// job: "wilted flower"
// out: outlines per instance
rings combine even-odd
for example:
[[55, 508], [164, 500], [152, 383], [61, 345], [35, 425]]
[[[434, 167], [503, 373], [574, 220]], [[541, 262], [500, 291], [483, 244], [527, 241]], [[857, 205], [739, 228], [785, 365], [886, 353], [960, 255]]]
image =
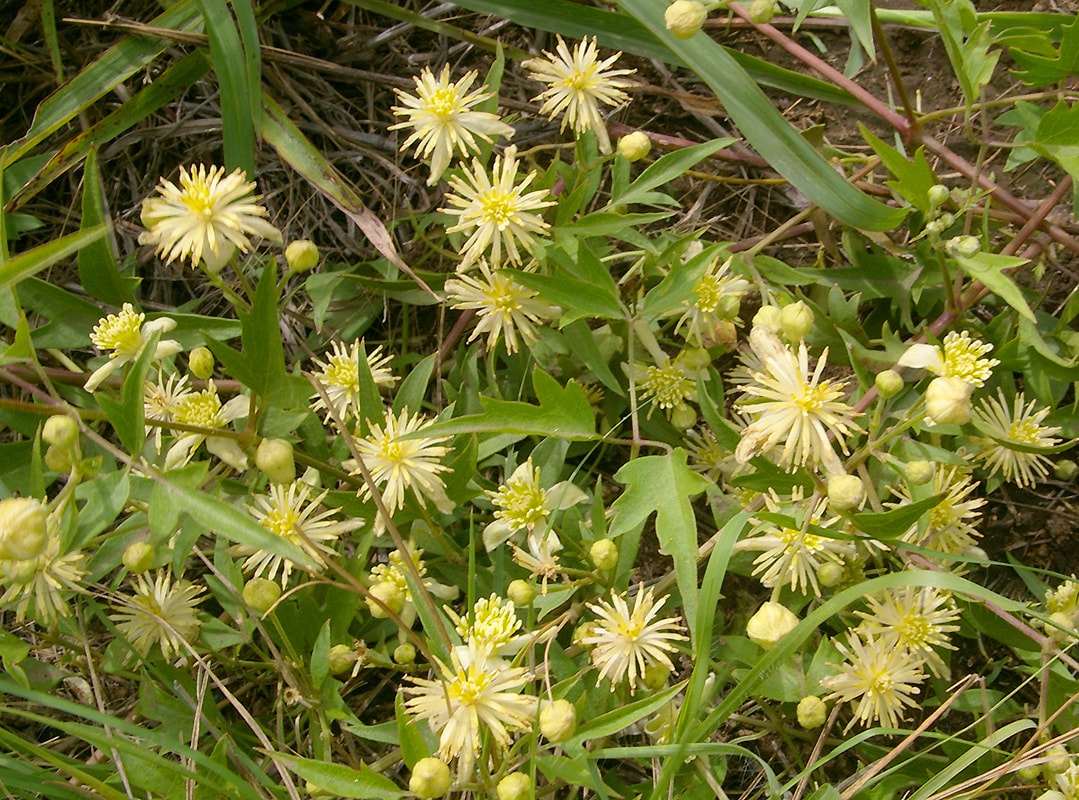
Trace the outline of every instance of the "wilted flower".
[[958, 332], [952, 331], [945, 336], [941, 347], [920, 343], [911, 346], [898, 361], [899, 366], [928, 369], [932, 373], [941, 377], [951, 377], [958, 378], [976, 388], [982, 387], [991, 374], [992, 368], [998, 364], [1000, 360], [982, 357], [993, 349], [993, 345], [970, 337], [968, 332]]
[[468, 92], [479, 73], [471, 71], [455, 83], [450, 83], [450, 65], [445, 65], [437, 80], [430, 67], [425, 67], [418, 77], [413, 77], [416, 90], [415, 96], [397, 88], [396, 93], [402, 105], [393, 107], [394, 116], [408, 118], [388, 129], [412, 128], [412, 132], [401, 145], [402, 151], [417, 143], [416, 154], [418, 158], [431, 158], [431, 174], [427, 182], [429, 186], [435, 184], [446, 170], [454, 153], [458, 153], [463, 157], [470, 153], [479, 153], [478, 137], [489, 144], [494, 136], [512, 137], [515, 130], [500, 120], [496, 114], [473, 110], [474, 106], [490, 98], [492, 94], [481, 88]]
[[832, 692], [825, 700], [836, 699], [857, 704], [848, 729], [857, 721], [866, 725], [879, 722], [895, 728], [904, 716], [906, 709], [918, 706], [913, 696], [918, 694], [926, 676], [921, 667], [921, 659], [911, 651], [895, 647], [893, 640], [871, 634], [861, 635], [855, 631], [848, 631], [846, 644], [836, 641], [836, 647], [847, 660], [837, 667], [839, 674], [826, 677], [821, 680], [821, 685]]
[[187, 647], [198, 635], [201, 625], [196, 615], [196, 609], [206, 588], [182, 579], [174, 580], [168, 571], [159, 571], [152, 585], [143, 573], [137, 576], [133, 596], [124, 599], [119, 611], [109, 616], [116, 624], [118, 630], [142, 656], [146, 656], [154, 644], [158, 644], [165, 658], [170, 661], [173, 653], [185, 653]]
[[315, 413], [324, 411], [327, 420], [331, 419], [330, 407], [342, 422], [359, 418], [361, 401], [360, 378], [360, 360], [365, 361], [375, 386], [380, 390], [392, 389], [398, 379], [392, 373], [390, 366], [391, 357], [383, 354], [381, 344], [370, 353], [366, 352], [365, 342], [358, 339], [349, 347], [337, 341], [332, 342], [331, 351], [324, 355], [324, 360], [316, 358], [312, 361], [319, 370], [312, 375], [322, 386], [329, 401], [329, 406], [319, 392], [312, 396]]
[[621, 77], [632, 74], [635, 70], [609, 69], [620, 56], [620, 52], [599, 61], [595, 36], [590, 43], [587, 38], [575, 45], [572, 54], [560, 35], [557, 39], [556, 54], [544, 51], [545, 59], [533, 58], [523, 62], [533, 79], [548, 84], [548, 88], [532, 99], [543, 102], [539, 113], [552, 119], [564, 113], [561, 129], [569, 125], [577, 135], [590, 130], [595, 132], [601, 153], [611, 153], [611, 146], [605, 123], [599, 111], [600, 104], [617, 108], [629, 101], [628, 95], [623, 90], [632, 84]]
[[537, 531], [537, 527], [542, 531], [548, 518], [553, 511], [566, 509], [587, 499], [585, 494], [570, 481], [560, 482], [548, 489], [543, 489], [540, 484], [541, 470], [533, 466], [531, 457], [525, 462], [520, 464], [497, 490], [484, 492], [490, 497], [495, 508], [494, 521], [485, 528], [483, 536], [486, 549], [491, 550], [519, 530]]
[[545, 528], [541, 531], [537, 530], [530, 531], [525, 538], [526, 550], [512, 544], [514, 561], [527, 570], [534, 576], [542, 579], [542, 592], [546, 594], [547, 582], [557, 577], [560, 571], [557, 553], [563, 549], [560, 539], [554, 531]]
[[257, 204], [259, 197], [252, 195], [256, 183], [247, 181], [245, 173], [238, 168], [226, 176], [224, 168], [199, 165], [189, 171], [180, 167], [180, 188], [162, 177], [158, 189], [159, 197], [145, 199], [142, 204], [141, 222], [148, 230], [140, 235], [139, 244], [154, 246], [159, 256], [169, 263], [177, 259], [190, 259], [192, 268], [202, 260], [208, 272], [218, 273], [238, 250], [244, 254], [251, 249], [250, 235], [257, 235], [274, 242], [282, 241], [281, 233], [264, 218], [268, 215], [265, 207]]
[[974, 442], [978, 447], [975, 457], [988, 469], [990, 477], [1000, 470], [1005, 480], [1016, 482], [1019, 487], [1031, 486], [1048, 476], [1049, 459], [1043, 454], [1031, 451], [1027, 448], [1051, 448], [1060, 441], [1054, 436], [1061, 431], [1060, 427], [1045, 426], [1041, 424], [1051, 410], [1048, 406], [1036, 411], [1036, 400], [1026, 404], [1022, 391], [1016, 396], [1010, 411], [1003, 392], [999, 390], [999, 398], [985, 398], [972, 415], [976, 426], [991, 438], [975, 438]]
[[544, 234], [549, 226], [536, 211], [553, 204], [546, 189], [525, 192], [537, 175], [534, 170], [518, 183], [516, 146], [509, 146], [502, 155], [496, 157], [489, 176], [480, 162], [474, 158], [471, 172], [465, 169], [463, 177], [452, 177], [449, 182], [452, 192], [446, 195], [447, 206], [439, 211], [457, 217], [458, 221], [447, 229], [447, 233], [470, 232], [462, 250], [462, 260], [456, 271], [463, 272], [490, 250], [489, 261], [497, 269], [505, 260], [518, 265], [522, 260], [518, 244], [531, 254], [534, 244], [534, 234]]
[[514, 354], [518, 349], [518, 335], [527, 342], [537, 339], [536, 326], [556, 318], [560, 312], [559, 308], [538, 298], [538, 292], [526, 288], [513, 279], [509, 273], [502, 271], [492, 272], [482, 258], [479, 263], [482, 278], [463, 275], [446, 281], [445, 289], [452, 308], [476, 310], [478, 322], [468, 340], [469, 344], [483, 333], [487, 336], [487, 351], [493, 350], [500, 338], [504, 338], [507, 353]]
[[172, 409], [172, 422], [199, 428], [202, 430], [183, 432], [166, 454], [165, 469], [171, 469], [185, 465], [201, 443], [205, 440], [208, 451], [238, 471], [247, 470], [247, 457], [234, 438], [213, 435], [213, 431], [225, 428], [229, 422], [247, 416], [250, 400], [241, 394], [222, 405], [213, 381], [208, 379], [206, 389], [199, 392], [188, 392], [177, 400]]
[[[100, 352], [108, 352], [109, 359], [92, 373], [83, 386], [86, 391], [93, 392], [106, 378], [125, 364], [138, 359], [154, 334], [167, 332], [175, 328], [176, 322], [166, 316], [144, 324], [145, 315], [135, 311], [131, 303], [125, 303], [120, 312], [100, 319], [90, 335], [90, 339]], [[178, 342], [171, 340], [159, 340], [154, 351], [154, 359], [162, 359], [179, 352], [181, 348]]]

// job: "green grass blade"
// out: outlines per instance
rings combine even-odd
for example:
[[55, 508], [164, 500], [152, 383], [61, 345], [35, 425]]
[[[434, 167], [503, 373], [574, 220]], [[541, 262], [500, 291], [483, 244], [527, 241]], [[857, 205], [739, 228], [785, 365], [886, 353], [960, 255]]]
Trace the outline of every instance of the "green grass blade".
[[670, 35], [665, 26], [662, 5], [646, 0], [619, 0], [619, 6], [640, 20], [696, 71], [722, 102], [726, 111], [748, 141], [773, 167], [814, 203], [843, 223], [865, 230], [889, 230], [901, 223], [905, 212], [890, 208], [866, 196], [844, 180], [781, 115], [751, 78], [725, 50], [707, 36], [699, 33], [688, 40], [680, 40]]
[[[78, 256], [78, 273], [83, 287], [89, 295], [110, 304], [119, 305], [125, 302], [134, 302], [134, 291], [139, 282], [136, 278], [121, 275], [114, 250], [114, 244], [110, 237], [103, 237], [80, 249]], [[88, 151], [84, 173], [82, 208], [82, 230], [108, 224], [108, 215], [95, 148]]]
[[107, 225], [100, 225], [52, 241], [13, 257], [0, 266], [0, 292], [15, 286], [20, 282], [53, 265], [75, 253], [82, 248], [105, 236], [108, 231]]

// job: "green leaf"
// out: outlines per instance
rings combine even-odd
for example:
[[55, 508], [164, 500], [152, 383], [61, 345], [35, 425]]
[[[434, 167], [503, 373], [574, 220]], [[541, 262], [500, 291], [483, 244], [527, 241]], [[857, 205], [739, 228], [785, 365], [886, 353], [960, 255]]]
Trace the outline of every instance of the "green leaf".
[[1028, 263], [1028, 259], [986, 252], [981, 252], [971, 257], [952, 255], [965, 273], [978, 280], [1015, 310], [1032, 323], [1036, 323], [1036, 317], [1023, 296], [1021, 288], [1004, 271]]
[[125, 376], [121, 392], [121, 398], [118, 403], [102, 390], [95, 393], [95, 399], [129, 453], [140, 454], [145, 440], [145, 407], [144, 400], [146, 379], [161, 334], [156, 332], [146, 344], [142, 352]]
[[697, 568], [697, 524], [690, 499], [707, 490], [712, 483], [688, 467], [686, 452], [677, 447], [669, 456], [650, 456], [634, 459], [620, 468], [614, 477], [627, 487], [611, 508], [614, 514], [610, 534], [613, 538], [641, 525], [652, 513], [656, 511], [656, 531], [662, 552], [673, 559], [687, 627], [693, 636], [697, 635], [696, 618], [698, 595]]
[[974, 9], [970, 0], [938, 0], [929, 4], [957, 80], [963, 92], [965, 101], [968, 107], [979, 100], [983, 89], [988, 85], [1000, 56], [1000, 50], [990, 53], [988, 48], [996, 42], [989, 32], [991, 22], [986, 20], [977, 25]]
[[850, 519], [858, 529], [875, 538], [894, 539], [916, 524], [923, 514], [935, 507], [945, 496], [938, 494], [921, 500], [905, 504], [885, 512], [875, 513], [868, 512], [849, 515]]
[[[121, 276], [112, 241], [103, 237], [82, 248], [78, 255], [78, 273], [83, 288], [90, 295], [104, 302], [118, 306], [126, 302], [134, 302], [134, 291], [140, 282], [137, 278]], [[81, 230], [106, 224], [108, 215], [104, 203], [104, 197], [95, 149], [89, 149], [84, 168]]]
[[358, 770], [345, 765], [288, 755], [276, 751], [273, 755], [275, 761], [282, 763], [304, 780], [310, 782], [330, 795], [345, 798], [373, 799], [404, 797], [408, 794], [387, 778], [373, 771], [364, 763]]
[[1062, 37], [1059, 48], [1048, 54], [1037, 53], [1014, 46], [1010, 48], [1010, 55], [1021, 69], [1012, 71], [1014, 75], [1029, 86], [1048, 86], [1059, 82], [1077, 73], [1079, 69], [1079, 17], [1075, 17], [1071, 23], [1060, 28]]
[[513, 279], [526, 288], [538, 292], [543, 300], [561, 307], [564, 313], [560, 319], [566, 324], [583, 318], [620, 319], [626, 315], [617, 299], [604, 289], [588, 282], [570, 277], [560, 270], [556, 270], [556, 274], [548, 276], [536, 273], [512, 272]]
[[420, 728], [423, 724], [412, 718], [405, 709], [403, 694], [397, 693], [394, 704], [398, 739], [400, 743], [402, 760], [410, 770], [420, 759], [431, 756], [432, 751], [421, 732]]
[[568, 751], [577, 751], [585, 741], [610, 736], [624, 731], [626, 727], [655, 712], [679, 694], [686, 682], [680, 682], [655, 693], [650, 693], [641, 699], [615, 708], [579, 726], [573, 736], [561, 745]]
[[464, 433], [488, 433], [492, 432], [542, 436], [573, 440], [593, 440], [599, 438], [595, 430], [595, 414], [580, 384], [572, 380], [563, 388], [551, 377], [537, 367], [533, 372], [533, 385], [539, 406], [517, 401], [506, 401], [484, 397], [479, 397], [483, 413], [436, 422], [422, 431], [416, 436], [453, 435]]
[[912, 206], [925, 214], [929, 214], [931, 207], [928, 192], [931, 187], [938, 183], [937, 179], [925, 156], [924, 147], [918, 147], [912, 160], [910, 159], [871, 133], [866, 126], [859, 124], [862, 135], [892, 174], [896, 176], [897, 180], [887, 182], [887, 185]]
[[0, 265], [0, 292], [17, 285], [23, 280], [55, 264], [72, 255], [84, 247], [104, 237], [109, 229], [104, 224], [55, 239], [11, 258]]
[[610, 209], [615, 207], [639, 203], [655, 189], [666, 184], [682, 175], [689, 169], [720, 150], [728, 147], [737, 141], [731, 138], [719, 138], [700, 144], [682, 148], [662, 156], [649, 166], [627, 187], [625, 192], [617, 197], [613, 197], [606, 207]]
[[399, 414], [406, 406], [412, 414], [420, 411], [437, 359], [437, 354], [433, 353], [411, 367], [394, 395], [393, 411]]

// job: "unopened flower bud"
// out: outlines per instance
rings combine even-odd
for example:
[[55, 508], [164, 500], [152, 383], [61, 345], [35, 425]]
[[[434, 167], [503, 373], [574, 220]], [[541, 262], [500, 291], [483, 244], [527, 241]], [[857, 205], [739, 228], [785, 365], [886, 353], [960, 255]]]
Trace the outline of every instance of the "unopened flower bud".
[[654, 691], [658, 691], [666, 686], [672, 670], [665, 664], [658, 662], [653, 662], [646, 667], [642, 675], [642, 682], [646, 688]]
[[836, 475], [828, 479], [827, 488], [827, 493], [830, 507], [836, 510], [841, 511], [855, 507], [861, 504], [865, 497], [865, 487], [861, 478], [855, 475]]
[[781, 320], [782, 311], [779, 307], [771, 305], [765, 305], [760, 308], [753, 317], [752, 324], [754, 326], [761, 325], [778, 334], [782, 327]]
[[798, 617], [784, 606], [778, 603], [769, 601], [763, 604], [761, 608], [751, 617], [747, 624], [747, 635], [750, 640], [765, 649], [771, 649], [788, 633], [798, 625], [799, 621]]
[[697, 347], [684, 351], [680, 358], [681, 364], [690, 370], [697, 371], [707, 369], [712, 362], [712, 357], [706, 348]]
[[819, 584], [826, 588], [834, 587], [842, 581], [846, 572], [843, 566], [837, 563], [829, 561], [822, 564], [816, 569], [816, 576]]
[[1046, 773], [1055, 775], [1065, 773], [1070, 766], [1071, 761], [1070, 754], [1064, 745], [1056, 745], [1046, 749], [1045, 754], [1050, 760], [1043, 765]]
[[1018, 780], [1022, 783], [1029, 784], [1040, 780], [1042, 772], [1041, 764], [1034, 764], [1025, 766], [1019, 769], [1016, 773]]
[[1066, 481], [1072, 481], [1079, 473], [1079, 465], [1074, 461], [1070, 459], [1064, 459], [1055, 463], [1053, 471], [1054, 477], [1059, 480]]
[[392, 656], [394, 662], [400, 665], [410, 665], [415, 663], [417, 652], [414, 645], [406, 642], [398, 645], [394, 650]]
[[932, 480], [935, 474], [936, 468], [935, 463], [924, 460], [915, 460], [907, 463], [904, 469], [904, 472], [907, 483], [911, 485], [923, 485]]
[[620, 138], [617, 147], [619, 155], [631, 162], [635, 162], [647, 156], [651, 148], [651, 142], [648, 136], [644, 133], [640, 131], [635, 131]]
[[73, 450], [74, 449], [52, 445], [47, 448], [44, 456], [44, 460], [47, 468], [52, 471], [62, 473], [71, 472], [74, 465]]
[[780, 315], [780, 324], [786, 338], [792, 342], [797, 342], [805, 337], [812, 328], [814, 323], [814, 314], [811, 308], [803, 301], [798, 301], [782, 308]]
[[577, 715], [576, 708], [572, 702], [564, 699], [560, 699], [543, 703], [540, 710], [539, 717], [540, 732], [550, 743], [559, 743], [567, 740], [574, 734], [577, 724]]
[[774, 0], [754, 0], [747, 9], [747, 13], [751, 21], [756, 24], [762, 24], [767, 23], [771, 20], [775, 13], [775, 5]]
[[947, 202], [950, 196], [950, 192], [948, 188], [941, 184], [935, 184], [929, 188], [927, 194], [931, 207], [935, 209]]
[[1052, 624], [1046, 626], [1047, 633], [1055, 642], [1063, 642], [1074, 638], [1076, 633], [1074, 621], [1072, 616], [1062, 611], [1058, 611], [1051, 614], [1049, 618]]
[[64, 449], [71, 449], [79, 439], [79, 430], [77, 422], [70, 417], [62, 415], [52, 415], [45, 421], [42, 432], [42, 439], [48, 444]]
[[617, 545], [611, 539], [606, 538], [595, 541], [591, 546], [589, 552], [590, 558], [592, 562], [598, 569], [606, 571], [614, 569], [617, 565], [619, 553]]
[[725, 294], [720, 297], [715, 309], [715, 314], [723, 320], [733, 320], [739, 315], [741, 308], [741, 297], [735, 294]]
[[508, 585], [506, 594], [507, 598], [513, 602], [515, 606], [525, 608], [529, 606], [537, 595], [537, 591], [534, 585], [522, 579], [515, 579]]
[[937, 377], [930, 382], [925, 394], [925, 408], [929, 424], [949, 424], [962, 425], [970, 420], [972, 410], [971, 395], [974, 387], [959, 377]]
[[681, 403], [670, 410], [670, 420], [672, 425], [680, 431], [685, 431], [692, 427], [696, 424], [698, 417], [698, 413], [693, 407], [686, 403]]
[[188, 356], [188, 367], [191, 374], [200, 379], [204, 380], [209, 379], [213, 375], [215, 367], [215, 359], [212, 352], [206, 347], [200, 346], [191, 350]]
[[[369, 591], [370, 595], [364, 599], [372, 616], [377, 619], [388, 618], [387, 608], [394, 614], [399, 614], [403, 608], [406, 599], [404, 591], [398, 584], [388, 581], [384, 581], [374, 584]], [[382, 606], [376, 601], [382, 601]]]
[[244, 586], [242, 592], [243, 600], [252, 611], [260, 615], [265, 615], [281, 596], [282, 590], [280, 585], [274, 581], [263, 578], [257, 577], [248, 581]]
[[688, 39], [695, 35], [701, 28], [708, 15], [708, 10], [703, 4], [694, 0], [677, 0], [666, 9], [664, 16], [666, 27], [676, 38]]
[[146, 541], [136, 541], [129, 545], [125, 550], [122, 556], [122, 562], [125, 568], [132, 574], [141, 574], [152, 568], [155, 560], [156, 552], [154, 546]]
[[888, 369], [877, 374], [875, 378], [875, 384], [879, 396], [883, 399], [889, 399], [899, 393], [902, 389], [904, 385], [904, 381], [901, 375], [895, 370]]
[[44, 551], [47, 543], [47, 510], [44, 504], [34, 498], [7, 498], [0, 501], [0, 559], [21, 561], [36, 558]]
[[39, 557], [20, 560], [0, 560], [0, 575], [10, 583], [21, 585], [28, 585], [38, 575]]
[[964, 235], [951, 238], [946, 244], [945, 249], [950, 255], [971, 258], [979, 253], [981, 249], [981, 242], [977, 237], [969, 235]]
[[274, 483], [284, 484], [291, 483], [295, 478], [295, 464], [292, 445], [289, 441], [282, 439], [263, 439], [257, 449], [255, 459], [256, 466]]
[[585, 644], [584, 640], [594, 637], [598, 631], [598, 627], [594, 621], [586, 621], [578, 625], [573, 634], [572, 639], [573, 643], [580, 646], [586, 650], [591, 650], [595, 646], [592, 644]]
[[446, 764], [437, 758], [428, 757], [418, 760], [413, 768], [409, 781], [409, 790], [422, 800], [432, 800], [443, 796], [449, 790], [451, 783], [451, 776], [449, 768]]
[[331, 674], [336, 675], [342, 674], [351, 670], [359, 659], [359, 654], [351, 647], [345, 644], [338, 644], [330, 647], [327, 653], [327, 661], [329, 670]]
[[823, 725], [827, 718], [827, 707], [824, 701], [816, 696], [810, 695], [802, 698], [797, 707], [797, 718], [800, 725], [807, 730], [815, 729]]
[[285, 249], [285, 256], [289, 269], [293, 273], [300, 273], [308, 271], [318, 264], [320, 256], [317, 246], [309, 240], [296, 240], [288, 244]]
[[528, 774], [520, 772], [514, 772], [503, 777], [497, 785], [496, 792], [498, 800], [529, 800], [532, 795], [532, 781]]

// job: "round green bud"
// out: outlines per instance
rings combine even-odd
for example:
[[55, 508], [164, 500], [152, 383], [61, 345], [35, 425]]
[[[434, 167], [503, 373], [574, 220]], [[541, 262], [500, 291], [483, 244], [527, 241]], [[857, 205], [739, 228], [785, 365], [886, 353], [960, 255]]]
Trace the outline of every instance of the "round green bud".
[[924, 485], [933, 479], [936, 471], [936, 465], [932, 462], [924, 460], [915, 460], [907, 463], [904, 470], [906, 480], [908, 484], [915, 485]]
[[715, 309], [715, 314], [720, 318], [724, 320], [733, 320], [739, 315], [741, 308], [741, 299], [738, 295], [726, 294], [720, 297]]
[[875, 384], [879, 396], [883, 399], [889, 399], [899, 393], [904, 388], [904, 381], [901, 375], [895, 370], [888, 369], [877, 374], [875, 378]]
[[0, 501], [0, 559], [22, 561], [36, 558], [45, 550], [48, 538], [47, 523], [47, 510], [44, 504], [34, 498], [7, 498]]
[[538, 593], [536, 587], [532, 584], [522, 579], [515, 579], [508, 585], [506, 594], [507, 598], [513, 602], [515, 606], [522, 608], [528, 607], [533, 601]]
[[670, 420], [672, 425], [679, 430], [684, 431], [692, 427], [696, 424], [698, 417], [698, 413], [693, 407], [686, 403], [681, 403], [670, 410]]
[[1041, 764], [1024, 766], [1016, 772], [1016, 776], [1021, 783], [1029, 784], [1040, 780], [1042, 772]]
[[1070, 754], [1064, 745], [1055, 745], [1045, 750], [1045, 756], [1050, 759], [1043, 766], [1046, 773], [1050, 775], [1055, 775], [1064, 773], [1069, 769], [1071, 762]]
[[698, 347], [684, 351], [680, 359], [682, 364], [688, 369], [696, 371], [707, 369], [712, 362], [712, 357], [707, 349]]
[[319, 263], [320, 255], [317, 246], [309, 240], [296, 240], [286, 245], [285, 256], [290, 272], [295, 273], [300, 273], [308, 271], [313, 268]]
[[946, 424], [963, 425], [970, 420], [972, 412], [971, 398], [973, 387], [961, 378], [955, 377], [937, 377], [931, 381], [925, 392], [925, 404], [926, 416], [931, 424]]
[[54, 472], [71, 472], [74, 465], [73, 449], [68, 447], [60, 447], [55, 445], [51, 445], [46, 449], [44, 460], [47, 468]]
[[756, 24], [764, 24], [769, 22], [774, 16], [776, 9], [774, 0], [753, 0], [747, 11], [750, 20]]
[[603, 538], [593, 543], [590, 548], [589, 553], [591, 561], [598, 569], [606, 571], [612, 570], [617, 566], [619, 554], [618, 548], [615, 542], [608, 538]]
[[153, 545], [146, 541], [136, 541], [129, 545], [125, 550], [122, 556], [122, 562], [125, 568], [132, 574], [140, 574], [149, 570], [153, 567], [156, 555], [156, 551]]
[[846, 572], [843, 566], [837, 563], [828, 561], [822, 564], [817, 568], [816, 573], [817, 579], [820, 585], [826, 588], [834, 587], [840, 583], [844, 578]]
[[562, 699], [542, 703], [539, 715], [539, 725], [541, 734], [550, 742], [559, 743], [567, 740], [574, 734], [577, 724], [577, 713], [575, 705], [570, 701]]
[[641, 677], [643, 683], [646, 688], [655, 691], [665, 688], [671, 673], [671, 669], [664, 664], [657, 662], [653, 662], [646, 667]]
[[814, 322], [814, 314], [811, 308], [803, 301], [798, 301], [782, 308], [780, 315], [780, 326], [786, 338], [792, 342], [797, 342], [804, 338], [812, 329]]
[[339, 675], [351, 670], [359, 659], [359, 656], [355, 649], [345, 644], [337, 644], [330, 647], [327, 654], [327, 661], [330, 673], [334, 675]]
[[496, 792], [498, 800], [529, 800], [532, 796], [532, 780], [526, 773], [514, 772], [503, 777], [497, 785]]
[[860, 505], [865, 498], [866, 493], [864, 484], [861, 478], [855, 475], [836, 475], [829, 478], [827, 485], [827, 493], [830, 507], [839, 511], [847, 510]]
[[761, 325], [774, 332], [778, 333], [782, 328], [781, 319], [782, 311], [779, 307], [771, 305], [761, 306], [754, 316], [752, 322], [754, 326]]
[[[406, 599], [404, 591], [398, 584], [388, 581], [384, 581], [375, 584], [369, 588], [369, 596], [364, 599], [372, 616], [377, 619], [384, 619], [389, 617], [386, 607], [394, 614], [398, 614], [402, 611]], [[385, 608], [377, 602], [381, 601]]]
[[441, 797], [449, 790], [451, 783], [451, 777], [449, 767], [439, 759], [431, 757], [418, 760], [413, 768], [409, 781], [409, 790], [422, 800], [430, 800]]
[[292, 445], [289, 441], [282, 439], [263, 439], [258, 446], [255, 457], [256, 466], [273, 482], [281, 484], [290, 483], [295, 480], [296, 472]]
[[799, 702], [797, 708], [797, 718], [800, 725], [808, 731], [822, 726], [827, 718], [827, 705], [821, 698], [810, 695], [802, 698]]
[[664, 16], [666, 28], [675, 37], [681, 39], [688, 39], [695, 35], [701, 28], [708, 16], [708, 10], [703, 4], [694, 0], [677, 0], [666, 9]]
[[197, 378], [204, 380], [209, 379], [213, 375], [215, 368], [215, 359], [212, 352], [206, 347], [201, 346], [193, 349], [188, 356], [188, 363], [189, 371]]
[[1068, 459], [1064, 459], [1055, 463], [1053, 471], [1055, 479], [1066, 481], [1072, 481], [1079, 473], [1079, 465], [1074, 460]]
[[417, 652], [414, 645], [406, 642], [398, 645], [394, 650], [392, 656], [394, 662], [400, 665], [410, 665], [415, 663]]
[[33, 581], [38, 574], [39, 558], [35, 557], [30, 559], [20, 560], [0, 560], [0, 574], [11, 583], [21, 585], [26, 585]]
[[64, 449], [72, 449], [80, 437], [78, 423], [70, 417], [62, 415], [52, 415], [45, 421], [42, 431], [42, 439], [48, 444]]
[[927, 194], [931, 207], [934, 209], [938, 208], [950, 199], [950, 191], [946, 186], [939, 184], [935, 184], [929, 188]]
[[765, 649], [770, 649], [799, 624], [799, 618], [784, 606], [778, 603], [769, 601], [763, 604], [761, 608], [751, 617], [747, 624], [747, 635], [750, 640]]
[[620, 138], [618, 142], [617, 148], [619, 155], [631, 162], [635, 162], [647, 156], [651, 148], [651, 142], [648, 136], [644, 133], [640, 131], [635, 131]]
[[260, 615], [266, 614], [281, 596], [282, 592], [281, 586], [274, 581], [257, 577], [251, 579], [244, 585], [242, 593], [243, 599], [247, 606], [254, 612]]
[[957, 256], [971, 258], [979, 253], [981, 249], [981, 242], [977, 237], [969, 235], [963, 235], [951, 238], [945, 245], [946, 252], [953, 256]]

